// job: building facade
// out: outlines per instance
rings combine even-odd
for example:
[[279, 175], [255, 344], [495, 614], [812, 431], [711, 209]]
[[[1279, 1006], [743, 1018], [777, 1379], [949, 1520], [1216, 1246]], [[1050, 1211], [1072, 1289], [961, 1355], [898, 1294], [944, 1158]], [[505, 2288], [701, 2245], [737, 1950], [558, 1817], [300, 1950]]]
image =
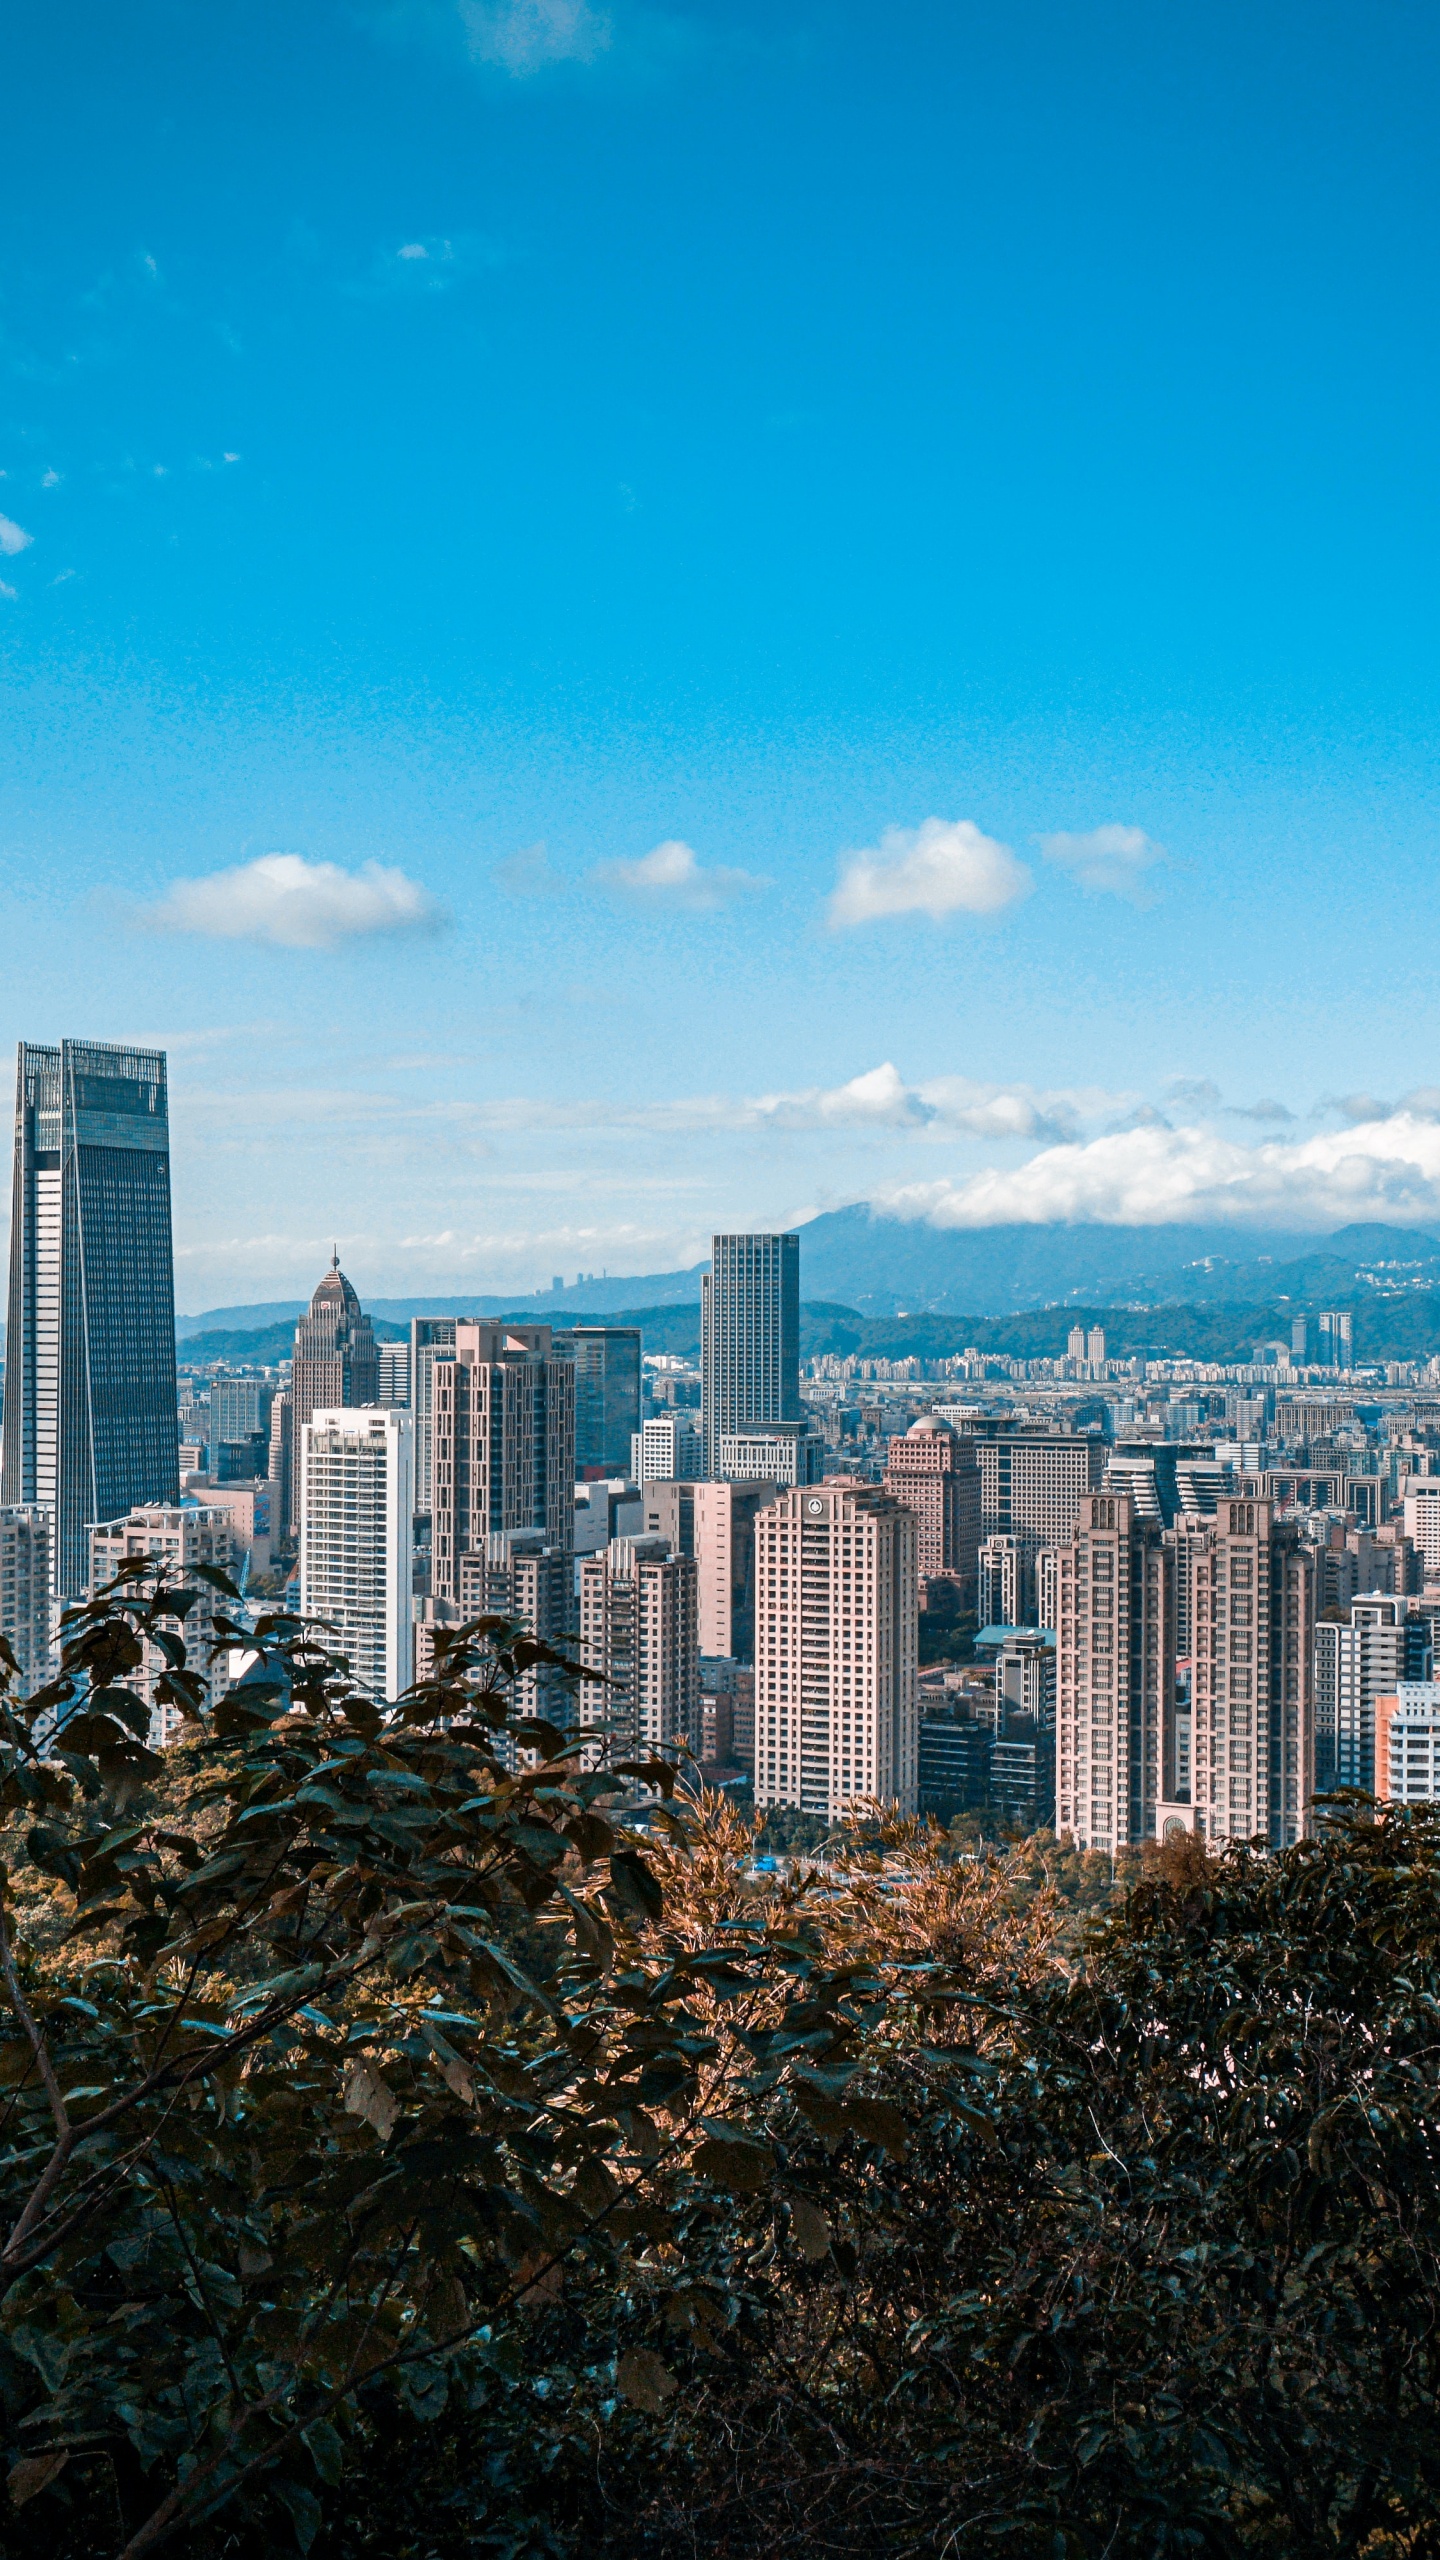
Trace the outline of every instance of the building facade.
[[681, 1414], [672, 1413], [647, 1417], [641, 1428], [630, 1436], [630, 1470], [633, 1481], [642, 1486], [653, 1481], [696, 1481], [704, 1471], [702, 1434]]
[[706, 1475], [719, 1476], [721, 1435], [751, 1432], [778, 1424], [800, 1425], [805, 1420], [799, 1392], [799, 1237], [795, 1234], [722, 1234], [713, 1237], [710, 1270], [702, 1275], [702, 1409]]
[[1402, 1684], [1430, 1679], [1430, 1626], [1398, 1596], [1370, 1594], [1352, 1600], [1347, 1620], [1320, 1622], [1315, 1629], [1314, 1754], [1314, 1792], [1320, 1796], [1345, 1788], [1371, 1789], [1375, 1764], [1377, 1699], [1395, 1694]]
[[354, 1289], [339, 1267], [337, 1255], [313, 1294], [309, 1309], [296, 1326], [291, 1385], [292, 1517], [299, 1521], [303, 1428], [318, 1411], [355, 1410], [378, 1402], [378, 1353], [373, 1330]]
[[921, 1586], [942, 1580], [954, 1584], [960, 1610], [976, 1607], [981, 1515], [981, 1483], [972, 1440], [962, 1440], [948, 1425], [930, 1416], [921, 1416], [903, 1436], [890, 1440], [884, 1484], [888, 1494], [911, 1509], [917, 1521], [917, 1572]]
[[697, 1635], [696, 1567], [693, 1558], [675, 1555], [663, 1537], [646, 1535], [613, 1540], [607, 1548], [584, 1558], [580, 1566], [580, 1658], [586, 1666], [604, 1678], [580, 1687], [580, 1720], [608, 1727], [615, 1756], [643, 1748], [672, 1756], [683, 1746], [697, 1748], [700, 1737], [700, 1680]]
[[908, 1813], [917, 1809], [918, 1758], [916, 1525], [912, 1512], [875, 1487], [833, 1484], [789, 1491], [759, 1511], [756, 1520], [755, 1799], [757, 1806], [786, 1805], [833, 1819], [857, 1797], [881, 1797]]
[[178, 1498], [178, 1448], [167, 1076], [163, 1052], [65, 1040], [54, 1048], [22, 1043], [18, 1051], [0, 1504], [43, 1508], [52, 1516], [51, 1567], [56, 1597], [77, 1599], [89, 1578], [89, 1529], [142, 1503], [169, 1504]]
[[372, 1405], [366, 1408], [321, 1408], [302, 1425], [300, 1436], [300, 1603], [302, 1614], [326, 1622], [358, 1685], [374, 1698], [394, 1701], [410, 1686], [413, 1674], [412, 1559], [413, 1515], [413, 1441], [410, 1415]]
[[462, 1559], [486, 1552], [486, 1540], [518, 1531], [538, 1532], [549, 1547], [572, 1550], [574, 1533], [574, 1367], [555, 1352], [549, 1326], [508, 1326], [460, 1318], [452, 1348], [435, 1348], [432, 1391], [431, 1582], [436, 1598], [459, 1603]]
[[[1191, 1784], [1197, 1827], [1213, 1845], [1260, 1838], [1271, 1848], [1284, 1848], [1305, 1834], [1314, 1787], [1315, 1569], [1313, 1555], [1297, 1527], [1277, 1521], [1269, 1502], [1224, 1497], [1210, 1526], [1189, 1541], [1192, 1678]], [[1181, 1801], [1178, 1769], [1172, 1756], [1164, 1791], [1171, 1801]]]
[[38, 1506], [17, 1505], [0, 1508], [0, 1631], [8, 1641], [18, 1663], [22, 1695], [43, 1684], [51, 1669], [51, 1513]]
[[741, 1664], [753, 1664], [755, 1636], [756, 1526], [760, 1513], [786, 1489], [774, 1479], [755, 1482], [716, 1481], [698, 1484], [694, 1490], [694, 1547], [698, 1578], [699, 1645], [702, 1656], [729, 1659]]
[[556, 1353], [570, 1357], [574, 1366], [575, 1408], [575, 1468], [581, 1476], [588, 1469], [609, 1473], [623, 1471], [629, 1460], [632, 1436], [641, 1426], [642, 1337], [638, 1328], [576, 1326], [554, 1334]]
[[1400, 1683], [1393, 1694], [1380, 1696], [1376, 1702], [1375, 1762], [1371, 1790], [1379, 1801], [1398, 1803], [1440, 1802], [1440, 1683], [1429, 1681]]
[[433, 1508], [433, 1388], [436, 1357], [454, 1349], [456, 1322], [454, 1317], [412, 1318], [409, 1363], [410, 1407], [414, 1428], [416, 1512], [429, 1517]]
[[826, 1445], [822, 1436], [805, 1424], [785, 1428], [777, 1424], [764, 1430], [750, 1429], [720, 1433], [714, 1471], [719, 1480], [741, 1483], [773, 1481], [787, 1485], [804, 1485], [820, 1481], [826, 1468]]
[[1030, 1624], [1034, 1618], [1036, 1561], [1043, 1549], [1064, 1547], [1073, 1534], [1084, 1498], [1099, 1486], [1105, 1463], [1104, 1444], [1091, 1436], [986, 1434], [972, 1435], [981, 1482], [981, 1538], [1007, 1534], [1016, 1540], [1019, 1563], [1016, 1621]]
[[[89, 1575], [92, 1592], [105, 1588], [123, 1562], [138, 1557], [149, 1558], [173, 1576], [183, 1576], [199, 1563], [231, 1573], [235, 1564], [231, 1524], [224, 1510], [188, 1504], [137, 1506], [126, 1518], [94, 1526], [89, 1539]], [[231, 1657], [228, 1647], [217, 1648], [213, 1636], [217, 1615], [225, 1616], [232, 1607], [205, 1582], [194, 1583], [195, 1602], [184, 1620], [161, 1621], [184, 1638], [188, 1669], [204, 1680], [208, 1706], [213, 1707], [230, 1683]], [[149, 1744], [158, 1751], [175, 1741], [184, 1723], [180, 1709], [157, 1698], [157, 1687], [169, 1667], [164, 1653], [147, 1641], [140, 1667], [129, 1677], [150, 1709]]]
[[1154, 1836], [1162, 1791], [1165, 1740], [1174, 1720], [1176, 1567], [1174, 1547], [1158, 1524], [1141, 1518], [1128, 1495], [1100, 1493], [1082, 1497], [1072, 1539], [1060, 1552], [1057, 1645], [1056, 1825], [1081, 1847], [1115, 1854]]

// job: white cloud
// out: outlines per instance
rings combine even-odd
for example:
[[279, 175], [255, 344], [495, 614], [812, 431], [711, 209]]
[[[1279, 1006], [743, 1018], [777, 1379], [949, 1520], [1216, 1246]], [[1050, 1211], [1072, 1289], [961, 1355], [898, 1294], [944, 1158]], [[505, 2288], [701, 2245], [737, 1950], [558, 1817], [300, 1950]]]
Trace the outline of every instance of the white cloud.
[[546, 845], [543, 840], [515, 851], [494, 866], [494, 878], [510, 896], [533, 898], [552, 898], [563, 894], [568, 884], [551, 863]]
[[13, 558], [32, 544], [34, 537], [7, 516], [0, 514], [0, 555]]
[[475, 64], [494, 65], [516, 77], [525, 77], [561, 61], [591, 62], [612, 44], [612, 28], [609, 16], [589, 5], [589, 0], [457, 0], [467, 54]]
[[1153, 893], [1146, 875], [1166, 858], [1164, 849], [1139, 828], [1109, 823], [1084, 834], [1058, 833], [1040, 838], [1043, 859], [1066, 870], [1089, 892], [1116, 895], [1136, 904], [1150, 904]]
[[847, 854], [828, 912], [832, 928], [852, 926], [899, 914], [924, 913], [937, 921], [957, 911], [976, 915], [999, 911], [1030, 893], [1032, 876], [1007, 845], [985, 835], [969, 820], [945, 821], [931, 816], [915, 830], [892, 828], [883, 833], [879, 846]]
[[18, 590], [12, 585], [4, 581], [0, 581], [0, 597], [11, 601], [18, 600]]
[[1152, 1124], [1044, 1149], [1019, 1168], [985, 1170], [965, 1180], [897, 1187], [882, 1202], [892, 1213], [955, 1229], [1073, 1220], [1118, 1225], [1224, 1221], [1325, 1228], [1357, 1220], [1430, 1220], [1440, 1216], [1440, 1123], [1409, 1110], [1347, 1129], [1298, 1141], [1273, 1139], [1247, 1147], [1208, 1128]]
[[311, 862], [292, 854], [272, 854], [204, 878], [176, 880], [162, 900], [140, 912], [140, 921], [162, 930], [295, 948], [330, 949], [346, 941], [373, 936], [436, 931], [448, 920], [429, 892], [398, 869], [367, 861], [356, 873], [329, 862]]
[[42, 476], [40, 486], [47, 490], [52, 489], [60, 485], [61, 479], [59, 472], [52, 468], [48, 468]]
[[666, 840], [638, 860], [621, 860], [599, 866], [588, 876], [612, 895], [660, 909], [710, 912], [769, 885], [761, 877], [720, 865], [702, 866], [692, 848], [681, 840]]

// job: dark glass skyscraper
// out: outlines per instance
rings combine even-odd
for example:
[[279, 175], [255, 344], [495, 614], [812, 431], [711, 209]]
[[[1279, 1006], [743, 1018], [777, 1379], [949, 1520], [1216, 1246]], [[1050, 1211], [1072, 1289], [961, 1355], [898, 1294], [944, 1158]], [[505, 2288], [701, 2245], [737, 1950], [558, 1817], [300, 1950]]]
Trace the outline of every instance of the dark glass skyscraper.
[[554, 1348], [559, 1354], [573, 1358], [575, 1366], [575, 1465], [578, 1476], [588, 1465], [624, 1474], [630, 1468], [631, 1438], [641, 1427], [641, 1334], [638, 1328], [579, 1326], [554, 1333]]
[[40, 1505], [51, 1514], [54, 1585], [63, 1599], [82, 1595], [88, 1578], [89, 1525], [125, 1516], [135, 1504], [178, 1500], [177, 1400], [166, 1061], [163, 1054], [103, 1043], [64, 1041], [59, 1046], [19, 1045], [0, 1503]]

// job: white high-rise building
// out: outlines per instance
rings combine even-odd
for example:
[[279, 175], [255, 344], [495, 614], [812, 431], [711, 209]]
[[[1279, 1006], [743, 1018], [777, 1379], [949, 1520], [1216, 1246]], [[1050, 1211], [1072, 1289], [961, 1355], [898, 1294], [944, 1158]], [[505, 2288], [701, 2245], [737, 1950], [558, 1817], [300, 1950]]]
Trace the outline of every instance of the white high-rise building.
[[1372, 1593], [1352, 1600], [1348, 1622], [1322, 1620], [1315, 1628], [1315, 1793], [1320, 1796], [1341, 1788], [1371, 1789], [1375, 1764], [1377, 1702], [1382, 1695], [1394, 1695], [1402, 1683], [1429, 1678], [1428, 1624], [1409, 1615], [1405, 1597]]
[[823, 1438], [804, 1424], [786, 1430], [777, 1425], [765, 1430], [753, 1429], [721, 1433], [716, 1444], [715, 1475], [721, 1480], [737, 1483], [770, 1481], [787, 1485], [817, 1483], [824, 1473], [826, 1450]]
[[320, 1410], [302, 1428], [300, 1475], [300, 1604], [303, 1615], [326, 1621], [334, 1630], [333, 1645], [348, 1661], [357, 1683], [373, 1697], [394, 1700], [410, 1686], [413, 1674], [412, 1568], [413, 1436], [410, 1414], [372, 1406]]
[[23, 1694], [44, 1683], [51, 1667], [50, 1606], [50, 1552], [51, 1524], [49, 1511], [37, 1505], [13, 1505], [0, 1508], [0, 1632], [7, 1638], [19, 1665]]
[[696, 1568], [693, 1558], [674, 1553], [665, 1537], [645, 1535], [614, 1539], [607, 1548], [582, 1559], [580, 1566], [580, 1657], [586, 1666], [604, 1675], [609, 1685], [583, 1684], [578, 1692], [580, 1720], [611, 1726], [619, 1757], [642, 1746], [670, 1755], [681, 1745], [699, 1741], [699, 1669]]
[[[93, 1594], [112, 1581], [121, 1563], [145, 1556], [180, 1577], [197, 1564], [213, 1565], [230, 1574], [236, 1563], [231, 1519], [225, 1509], [188, 1504], [137, 1506], [127, 1517], [93, 1527], [90, 1533], [90, 1587]], [[171, 1622], [185, 1644], [188, 1669], [204, 1680], [208, 1702], [212, 1707], [230, 1684], [232, 1665], [230, 1650], [211, 1650], [216, 1616], [233, 1614], [233, 1606], [206, 1583], [195, 1582], [196, 1601], [183, 1622]], [[130, 1677], [150, 1708], [149, 1746], [161, 1750], [176, 1739], [184, 1723], [180, 1708], [157, 1701], [157, 1685], [170, 1666], [159, 1649], [146, 1644], [141, 1667]]]
[[394, 1409], [408, 1410], [410, 1406], [410, 1345], [403, 1342], [381, 1342], [377, 1347], [378, 1403]]
[[1377, 1698], [1375, 1764], [1371, 1790], [1378, 1800], [1403, 1803], [1440, 1802], [1440, 1684], [1430, 1680], [1400, 1683], [1393, 1695]]
[[1404, 1496], [1404, 1532], [1422, 1556], [1427, 1580], [1440, 1579], [1440, 1479], [1434, 1480], [1412, 1481]]
[[1013, 1536], [997, 1534], [981, 1542], [978, 1553], [978, 1621], [981, 1626], [1014, 1626], [1020, 1624], [1020, 1554], [1017, 1540]]
[[913, 1814], [919, 1785], [917, 1528], [914, 1514], [878, 1488], [850, 1483], [793, 1489], [761, 1510], [756, 1518], [755, 1691], [755, 1801], [758, 1806], [787, 1805], [834, 1820], [857, 1797], [882, 1798]]
[[671, 1412], [646, 1418], [639, 1432], [631, 1435], [631, 1474], [634, 1482], [641, 1485], [656, 1481], [695, 1481], [704, 1474], [703, 1446], [700, 1432], [680, 1414]]

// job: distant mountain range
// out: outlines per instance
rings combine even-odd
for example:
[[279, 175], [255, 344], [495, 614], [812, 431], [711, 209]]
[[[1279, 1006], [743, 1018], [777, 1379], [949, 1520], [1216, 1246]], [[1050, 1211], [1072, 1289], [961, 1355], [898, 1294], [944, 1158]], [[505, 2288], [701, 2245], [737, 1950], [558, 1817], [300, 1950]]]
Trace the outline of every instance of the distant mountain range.
[[[1283, 1231], [1262, 1234], [1215, 1227], [1057, 1225], [948, 1230], [886, 1217], [861, 1204], [819, 1216], [801, 1229], [801, 1295], [875, 1319], [909, 1314], [991, 1319], [1037, 1309], [1289, 1304], [1294, 1311], [1369, 1297], [1394, 1298], [1440, 1286], [1440, 1240], [1426, 1233], [1374, 1224], [1348, 1226], [1326, 1237]], [[352, 1274], [378, 1330], [393, 1338], [419, 1313], [617, 1319], [622, 1313], [697, 1305], [702, 1263], [680, 1272], [592, 1279], [544, 1292], [370, 1299], [362, 1270]], [[178, 1320], [177, 1336], [191, 1351], [195, 1336], [254, 1334], [292, 1326], [306, 1302], [299, 1299], [214, 1309]]]

